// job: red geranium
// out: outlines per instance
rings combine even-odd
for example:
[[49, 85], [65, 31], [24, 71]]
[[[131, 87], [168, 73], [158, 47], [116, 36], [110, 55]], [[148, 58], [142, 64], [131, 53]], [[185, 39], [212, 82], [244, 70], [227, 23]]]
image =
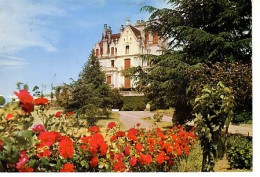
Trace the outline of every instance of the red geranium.
[[66, 115], [69, 116], [70, 116], [74, 115], [74, 112], [67, 112]]
[[70, 163], [66, 163], [66, 165], [65, 163], [62, 169], [60, 169], [60, 172], [74, 172], [74, 165]]
[[100, 128], [97, 126], [91, 126], [89, 129], [90, 132], [96, 133], [100, 132]]
[[64, 136], [65, 137], [62, 137], [60, 142], [59, 143], [59, 148], [58, 150], [61, 156], [66, 159], [67, 158], [72, 158], [74, 150], [73, 148], [73, 144], [72, 140], [68, 137]]
[[48, 103], [48, 99], [46, 98], [38, 98], [34, 100], [34, 104], [37, 105], [44, 105]]
[[150, 154], [144, 155], [141, 153], [140, 155], [141, 159], [141, 163], [145, 165], [149, 165], [152, 161], [152, 158]]
[[15, 92], [13, 93], [17, 96], [20, 101], [20, 105], [25, 112], [29, 113], [33, 111], [34, 109], [33, 101], [33, 97], [25, 90], [20, 90], [19, 92]]
[[38, 137], [39, 140], [41, 140], [41, 144], [45, 145], [49, 147], [55, 142], [56, 138], [56, 133], [54, 132], [41, 132]]
[[109, 124], [108, 122], [107, 129], [110, 129], [116, 126], [116, 123], [114, 122], [110, 122]]
[[56, 112], [55, 117], [58, 118], [62, 116], [62, 112], [61, 111], [57, 111], [59, 112]]
[[136, 126], [139, 127], [140, 125], [140, 123], [137, 123]]
[[12, 113], [8, 113], [5, 118], [7, 121], [12, 118], [13, 118], [13, 114]]
[[98, 158], [99, 157], [95, 156], [91, 159], [90, 164], [90, 165], [93, 169], [94, 168], [98, 165]]
[[136, 165], [137, 161], [137, 160], [135, 156], [132, 156], [129, 162], [132, 167]]
[[[47, 157], [51, 156], [51, 153], [49, 149], [46, 149], [42, 148], [45, 150], [40, 150], [41, 152], [38, 152], [37, 155], [39, 158], [43, 157]], [[46, 146], [45, 145], [45, 147], [46, 147]], [[43, 151], [44, 152], [42, 152], [42, 151]]]
[[26, 167], [22, 169], [19, 169], [19, 172], [33, 172], [34, 170], [34, 169], [30, 167]]
[[38, 125], [34, 125], [32, 129], [33, 131], [38, 133], [43, 132], [45, 132], [46, 131], [44, 125], [42, 124], [36, 124]]
[[161, 151], [157, 157], [156, 156], [156, 161], [160, 164], [162, 164], [165, 160], [169, 160], [170, 158], [164, 154], [166, 153], [162, 151], [162, 153]]
[[138, 152], [141, 152], [143, 147], [141, 143], [139, 142], [138, 142], [135, 147]]
[[130, 154], [130, 147], [128, 146], [124, 148], [124, 152], [126, 156], [129, 156]]
[[1, 140], [0, 141], [0, 151], [4, 150], [3, 149], [4, 142]]
[[125, 171], [126, 167], [122, 161], [118, 161], [120, 162], [115, 163], [113, 166], [114, 171], [118, 171], [123, 172]]

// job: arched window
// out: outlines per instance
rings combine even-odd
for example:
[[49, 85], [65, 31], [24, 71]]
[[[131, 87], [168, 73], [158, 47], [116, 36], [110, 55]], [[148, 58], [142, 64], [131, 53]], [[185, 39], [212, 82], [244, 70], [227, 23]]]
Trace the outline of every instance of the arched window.
[[111, 50], [111, 55], [114, 55], [114, 47], [112, 47]]
[[125, 54], [129, 54], [129, 45], [126, 46]]
[[96, 49], [96, 56], [100, 55], [99, 54], [99, 49]]

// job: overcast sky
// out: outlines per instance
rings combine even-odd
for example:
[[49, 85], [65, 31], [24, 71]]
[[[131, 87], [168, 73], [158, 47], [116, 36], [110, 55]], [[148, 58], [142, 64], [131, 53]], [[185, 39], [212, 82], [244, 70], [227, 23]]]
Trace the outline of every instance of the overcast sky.
[[125, 24], [125, 18], [129, 16], [131, 24], [134, 24], [136, 20], [147, 20], [150, 14], [140, 11], [140, 8], [145, 5], [152, 5], [160, 8], [168, 6], [163, 0], [63, 0], [0, 0], [0, 95], [4, 95], [7, 100], [11, 96], [16, 89], [16, 83], [19, 81], [28, 84], [31, 90], [36, 84], [41, 88], [44, 84], [46, 87], [46, 91], [49, 92], [52, 82], [56, 86], [61, 84], [70, 82], [70, 78], [77, 79], [78, 75], [87, 59], [94, 44], [100, 40], [103, 30], [104, 23], [112, 27], [113, 33], [118, 33], [121, 24]]

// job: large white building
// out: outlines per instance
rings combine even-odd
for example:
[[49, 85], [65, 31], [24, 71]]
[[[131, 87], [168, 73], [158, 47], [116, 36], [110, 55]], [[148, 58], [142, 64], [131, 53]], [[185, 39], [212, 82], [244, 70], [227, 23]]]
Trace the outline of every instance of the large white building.
[[125, 26], [121, 25], [120, 32], [121, 33], [113, 34], [110, 26], [109, 28], [106, 23], [104, 26], [104, 31], [102, 35], [102, 39], [94, 46], [95, 54], [98, 58], [102, 67], [102, 68], [106, 75], [106, 80], [109, 85], [114, 88], [118, 88], [121, 90], [129, 90], [134, 87], [133, 83], [128, 76], [123, 76], [121, 71], [130, 67], [142, 66], [143, 67], [149, 67], [149, 62], [148, 62], [140, 57], [141, 55], [146, 54], [160, 55], [167, 46], [167, 44], [163, 38], [158, 37], [158, 35], [150, 33], [145, 33], [144, 29], [147, 23], [142, 20], [137, 21], [134, 26], [130, 25], [129, 19], [127, 19]]

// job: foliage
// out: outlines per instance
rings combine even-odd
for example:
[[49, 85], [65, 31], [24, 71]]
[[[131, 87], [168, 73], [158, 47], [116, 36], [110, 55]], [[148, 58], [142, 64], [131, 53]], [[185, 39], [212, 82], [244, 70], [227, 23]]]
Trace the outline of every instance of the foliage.
[[235, 115], [245, 111], [252, 112], [252, 68], [250, 64], [246, 64], [239, 62], [234, 62], [230, 63], [224, 62], [218, 62], [216, 63], [204, 63], [199, 67], [190, 71], [189, 76], [189, 82], [188, 94], [193, 95], [198, 95], [205, 84], [214, 85], [221, 81], [224, 85], [228, 87], [232, 87], [234, 96], [235, 104], [234, 111]]
[[[65, 87], [68, 93], [65, 100], [64, 105], [66, 111], [75, 111], [79, 114], [88, 114], [87, 118], [97, 119], [100, 115], [108, 117], [110, 112], [109, 109], [113, 107], [112, 99], [115, 99], [115, 92], [112, 93], [111, 89], [107, 83], [105, 83], [105, 74], [101, 71], [101, 67], [99, 61], [92, 51], [88, 61], [80, 74], [78, 80], [74, 81], [69, 85]], [[96, 121], [94, 120], [89, 124], [92, 124]], [[88, 111], [91, 110], [91, 113]]]
[[156, 113], [153, 115], [153, 119], [157, 122], [161, 122], [162, 118], [163, 118], [163, 114], [161, 113]]
[[189, 86], [189, 75], [190, 71], [198, 67], [197, 65], [190, 65], [182, 61], [171, 51], [165, 51], [166, 53], [162, 55], [158, 56], [154, 56], [150, 55], [148, 56], [144, 56], [143, 55], [144, 59], [149, 59], [151, 64], [153, 67], [144, 70], [140, 67], [137, 67], [128, 69], [129, 75], [131, 75], [137, 86], [137, 88], [143, 91], [147, 100], [151, 105], [151, 110], [155, 109], [167, 109], [171, 107], [174, 107], [176, 111], [173, 120], [173, 124], [182, 124], [188, 120], [191, 120], [192, 116], [191, 117], [192, 106], [190, 100], [195, 98], [196, 96], [190, 97], [192, 96], [187, 95], [186, 90]]
[[[102, 172], [109, 171], [120, 172], [131, 171], [135, 172], [146, 171], [176, 171], [176, 165], [182, 157], [189, 156], [190, 152], [197, 140], [195, 134], [191, 131], [186, 131], [180, 126], [176, 126], [163, 132], [160, 128], [147, 131], [138, 128], [131, 128], [126, 132], [120, 131], [120, 127], [114, 122], [108, 123], [105, 135], [101, 134], [99, 127], [95, 126], [89, 127], [88, 131], [85, 131], [85, 135], [80, 137], [73, 136], [69, 131], [61, 127], [67, 126], [76, 119], [74, 114], [70, 112], [65, 114], [58, 112], [54, 115], [48, 117], [55, 120], [54, 123], [60, 123], [56, 130], [52, 131], [52, 124], [48, 124], [54, 120], [50, 120], [44, 125], [35, 125], [31, 128], [33, 118], [29, 112], [22, 111], [21, 104], [17, 104], [13, 109], [5, 108], [8, 114], [0, 117], [0, 171], [39, 172]], [[35, 110], [40, 110], [43, 115], [47, 105], [39, 105]], [[25, 101], [21, 99], [20, 102]]]
[[178, 50], [178, 54], [182, 59], [184, 61], [195, 64], [195, 63], [209, 61], [244, 61], [250, 63], [252, 50], [251, 48], [252, 42], [251, 30], [252, 20], [252, 8], [251, 1], [245, 0], [234, 0], [228, 1], [222, 0], [218, 1], [210, 0], [185, 1], [175, 0], [166, 0], [171, 7], [171, 8], [158, 9], [150, 6], [143, 7], [142, 10], [152, 13], [149, 19], [147, 31], [159, 34], [159, 36], [165, 36], [170, 40], [170, 44], [173, 49]]
[[117, 109], [121, 110], [123, 106], [123, 96], [120, 94], [119, 89], [114, 88], [113, 90], [112, 88], [111, 95], [112, 109]]
[[122, 110], [125, 111], [141, 111], [145, 110], [146, 106], [146, 105], [144, 101], [144, 97], [142, 96], [127, 96], [123, 97], [123, 105]]
[[189, 156], [185, 156], [181, 158], [180, 159], [179, 163], [175, 164], [177, 165], [178, 172], [199, 172], [201, 171], [202, 159], [202, 151], [201, 147], [199, 143], [195, 144], [193, 149], [191, 151]]
[[252, 140], [250, 140], [247, 138], [240, 135], [233, 135], [228, 138], [227, 151], [227, 158], [229, 163], [232, 168], [246, 169], [250, 169], [252, 166]]
[[6, 101], [4, 97], [2, 96], [0, 96], [0, 105], [4, 105]]
[[226, 87], [220, 82], [219, 82], [216, 87], [210, 87], [209, 85], [205, 85], [203, 90], [201, 91], [201, 95], [195, 99], [194, 109], [195, 115], [194, 125], [196, 134], [197, 134], [200, 140], [203, 152], [202, 171], [213, 171], [215, 164], [217, 158], [223, 156], [223, 146], [226, 142], [226, 139], [223, 140], [222, 129], [226, 128], [224, 138], [226, 138], [228, 131], [229, 124], [233, 117], [233, 112], [234, 104], [232, 91], [230, 88]]
[[41, 95], [41, 93], [39, 89], [41, 89], [37, 86], [38, 85], [34, 86], [32, 91], [34, 92], [33, 96], [38, 97], [42, 96]]
[[234, 118], [232, 122], [235, 123], [252, 123], [252, 113], [250, 112], [243, 112], [239, 114], [234, 116]]

